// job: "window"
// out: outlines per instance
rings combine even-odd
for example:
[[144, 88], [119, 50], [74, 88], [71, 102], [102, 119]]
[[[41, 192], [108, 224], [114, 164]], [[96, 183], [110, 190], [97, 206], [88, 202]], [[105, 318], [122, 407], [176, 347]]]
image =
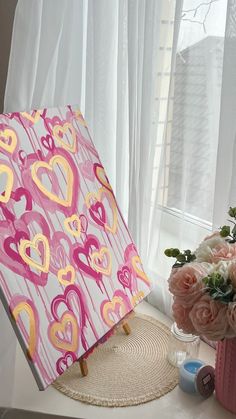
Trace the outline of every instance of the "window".
[[[184, 0], [178, 40], [175, 71], [171, 81], [171, 91], [169, 97], [168, 119], [165, 123], [165, 114], [167, 110], [168, 94], [170, 78], [171, 54], [166, 57], [166, 82], [162, 74], [162, 83], [160, 83], [160, 93], [157, 99], [161, 102], [163, 118], [158, 119], [157, 139], [153, 181], [153, 195], [158, 185], [158, 204], [170, 209], [172, 214], [183, 216], [194, 222], [205, 223], [207, 229], [211, 224], [212, 218], [218, 138], [220, 111], [222, 72], [224, 45], [224, 37], [227, 0], [210, 0], [202, 2], [198, 0]], [[160, 163], [164, 164], [161, 178], [157, 185]], [[165, 134], [165, 155], [161, 156], [161, 148]]]
[[152, 293], [151, 302], [165, 312], [171, 313], [171, 301], [168, 291], [167, 279], [169, 275], [172, 261], [163, 255], [165, 248], [173, 246], [183, 249], [193, 249], [212, 230], [213, 211], [220, 115], [222, 76], [227, 0], [184, 0], [179, 32], [176, 50], [173, 43], [177, 40], [174, 33], [169, 47], [177, 51], [175, 72], [171, 74], [171, 54], [166, 57], [166, 78], [162, 75], [159, 85], [159, 90], [157, 100], [161, 103], [163, 116], [158, 122], [155, 161], [152, 187], [153, 193], [153, 220], [152, 225], [158, 226], [152, 233], [148, 264], [153, 278], [158, 278], [155, 284], [156, 292]]

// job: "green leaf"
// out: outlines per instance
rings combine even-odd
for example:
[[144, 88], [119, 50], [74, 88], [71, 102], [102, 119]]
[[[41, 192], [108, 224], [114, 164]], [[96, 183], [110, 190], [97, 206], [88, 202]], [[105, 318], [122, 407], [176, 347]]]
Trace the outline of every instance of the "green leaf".
[[191, 250], [188, 249], [184, 251], [184, 254], [190, 256], [191, 254]]
[[172, 255], [173, 257], [177, 257], [180, 253], [180, 250], [178, 248], [174, 248], [172, 251]]
[[221, 227], [220, 234], [222, 237], [226, 237], [230, 235], [230, 226], [224, 225], [225, 226]]
[[183, 254], [179, 254], [176, 259], [180, 262], [184, 262], [185, 264], [186, 260], [186, 259], [184, 255]]
[[172, 249], [165, 249], [164, 254], [168, 257], [172, 257]]
[[236, 207], [230, 207], [229, 212], [228, 210], [228, 215], [231, 217], [235, 218], [236, 216]]
[[232, 235], [235, 236], [236, 236], [236, 226], [235, 224], [232, 230]]

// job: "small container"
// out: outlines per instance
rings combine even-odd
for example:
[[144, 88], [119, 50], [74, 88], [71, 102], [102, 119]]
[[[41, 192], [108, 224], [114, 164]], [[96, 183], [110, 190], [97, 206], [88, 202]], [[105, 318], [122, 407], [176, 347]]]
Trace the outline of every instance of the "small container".
[[192, 358], [196, 358], [198, 357], [200, 342], [200, 337], [190, 334], [185, 334], [182, 330], [177, 327], [176, 323], [173, 323], [171, 327], [171, 335], [169, 341], [167, 359], [173, 366], [178, 367], [182, 364], [185, 359]]
[[197, 373], [205, 364], [204, 362], [197, 359], [188, 359], [184, 361], [180, 367], [179, 372], [179, 385], [181, 389], [185, 392], [190, 393], [196, 393], [196, 387], [195, 382]]
[[207, 398], [213, 394], [215, 387], [215, 372], [213, 367], [209, 365], [205, 365], [205, 363], [198, 359], [186, 359], [182, 364], [179, 370], [179, 385], [182, 390], [187, 393], [194, 394], [194, 393], [199, 394], [204, 398]]

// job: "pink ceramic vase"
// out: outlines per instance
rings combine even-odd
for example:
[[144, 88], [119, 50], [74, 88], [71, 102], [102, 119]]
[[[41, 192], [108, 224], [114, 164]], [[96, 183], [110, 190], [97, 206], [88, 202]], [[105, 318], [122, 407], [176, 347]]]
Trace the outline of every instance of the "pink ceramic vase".
[[215, 371], [215, 382], [216, 396], [219, 402], [228, 410], [236, 414], [236, 399], [235, 395], [236, 383], [236, 338], [231, 339], [225, 339], [217, 344], [216, 364]]

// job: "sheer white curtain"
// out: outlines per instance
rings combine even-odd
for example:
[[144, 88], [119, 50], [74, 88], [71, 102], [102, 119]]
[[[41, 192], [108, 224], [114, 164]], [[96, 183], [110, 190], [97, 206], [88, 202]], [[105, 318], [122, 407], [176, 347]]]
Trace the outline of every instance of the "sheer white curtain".
[[168, 101], [171, 66], [177, 44], [173, 40], [174, 30], [176, 39], [178, 30], [182, 1], [150, 0], [58, 0], [56, 9], [54, 0], [38, 0], [36, 4], [30, 0], [19, 0], [16, 10], [5, 100], [5, 111], [10, 111], [72, 103], [78, 103], [84, 113], [93, 137], [116, 194], [118, 201], [145, 262], [147, 255], [150, 226], [150, 211], [153, 205], [153, 167], [160, 119], [164, 120]]
[[[165, 119], [168, 100], [172, 58], [175, 54], [173, 50], [173, 35], [177, 33], [182, 1], [166, 0], [66, 0], [38, 0], [34, 3], [30, 0], [18, 0], [15, 18], [5, 99], [5, 112], [78, 103], [87, 120], [91, 133], [116, 194], [119, 203], [143, 258], [144, 264], [147, 259], [148, 242], [150, 233], [150, 215], [153, 197], [153, 171], [159, 119]], [[11, 329], [6, 321], [2, 329], [4, 336]], [[13, 375], [14, 367], [8, 364], [8, 379]], [[5, 348], [0, 346], [0, 356]]]

